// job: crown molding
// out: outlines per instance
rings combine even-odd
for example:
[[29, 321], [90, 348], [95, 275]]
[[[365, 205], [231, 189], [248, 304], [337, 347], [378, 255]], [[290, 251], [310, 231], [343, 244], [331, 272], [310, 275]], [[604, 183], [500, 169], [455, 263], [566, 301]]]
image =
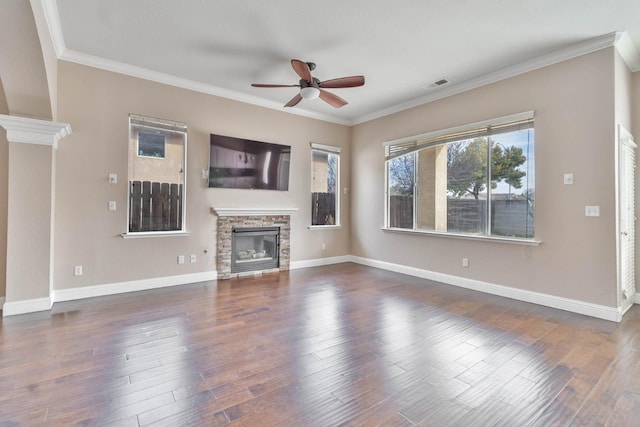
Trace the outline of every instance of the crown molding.
[[622, 32], [616, 33], [615, 47], [631, 70], [633, 72], [640, 71], [640, 55], [633, 42], [627, 32]]
[[69, 124], [16, 116], [0, 115], [0, 124], [6, 131], [7, 140], [11, 142], [45, 145], [51, 146], [56, 150], [58, 141], [71, 133], [71, 128]]
[[57, 57], [60, 58], [65, 50], [65, 45], [62, 30], [58, 13], [57, 0], [31, 0], [31, 2], [40, 2], [44, 11], [44, 16], [48, 26], [49, 32]]
[[81, 53], [66, 48], [58, 14], [56, 0], [30, 0], [42, 2], [54, 47], [59, 59], [113, 72], [220, 97], [296, 115], [346, 126], [351, 126], [363, 123], [493, 83], [606, 48], [615, 46], [633, 72], [640, 71], [640, 55], [626, 32], [614, 32], [574, 44], [546, 55], [469, 80], [445, 87], [433, 92], [406, 102], [351, 119], [345, 119], [325, 114], [321, 114], [298, 108], [285, 110], [283, 106], [276, 102], [234, 91], [134, 66]]
[[283, 106], [276, 102], [207, 84], [202, 83], [143, 68], [74, 51], [65, 48], [59, 59], [116, 73], [138, 78], [180, 88], [224, 98], [292, 114], [314, 119], [344, 125], [351, 125], [351, 121], [298, 108], [285, 110]]
[[309, 118], [347, 126], [353, 125], [351, 120], [313, 112], [300, 108], [284, 110], [283, 106], [279, 103], [261, 98], [178, 77], [114, 61], [108, 60], [68, 49], [65, 44], [56, 0], [30, 0], [34, 2], [41, 1], [54, 48], [58, 59], [130, 76], [185, 89], [216, 96]]
[[353, 120], [353, 124], [356, 125], [438, 100], [487, 85], [564, 61], [613, 46], [618, 38], [619, 33], [615, 32], [587, 40], [536, 58], [469, 80], [443, 88], [437, 91], [385, 109], [359, 117]]

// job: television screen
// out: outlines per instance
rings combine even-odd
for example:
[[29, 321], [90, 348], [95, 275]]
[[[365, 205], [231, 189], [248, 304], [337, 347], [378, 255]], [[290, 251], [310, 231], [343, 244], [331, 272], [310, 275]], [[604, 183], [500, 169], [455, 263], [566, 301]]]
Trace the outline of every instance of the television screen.
[[262, 189], [288, 191], [289, 181], [289, 167], [291, 147], [289, 146], [219, 135], [210, 134], [210, 143], [209, 176], [208, 186], [222, 188]]

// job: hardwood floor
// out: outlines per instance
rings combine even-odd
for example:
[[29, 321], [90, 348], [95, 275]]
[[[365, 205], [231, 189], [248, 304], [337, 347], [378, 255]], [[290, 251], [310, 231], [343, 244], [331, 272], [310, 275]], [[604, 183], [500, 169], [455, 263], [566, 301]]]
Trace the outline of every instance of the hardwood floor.
[[633, 308], [618, 324], [488, 295], [353, 264], [343, 264], [260, 276], [55, 304], [52, 312], [2, 318], [0, 326], [0, 426], [74, 425], [161, 426], [414, 426], [539, 426], [590, 425], [631, 426], [640, 423], [640, 307]]

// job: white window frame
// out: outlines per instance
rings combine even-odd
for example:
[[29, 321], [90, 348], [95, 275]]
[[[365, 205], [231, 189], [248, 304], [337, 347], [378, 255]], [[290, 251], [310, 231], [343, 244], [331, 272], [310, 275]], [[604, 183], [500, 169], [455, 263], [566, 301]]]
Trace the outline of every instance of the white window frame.
[[[126, 232], [120, 235], [124, 238], [136, 238], [170, 236], [183, 236], [191, 234], [187, 230], [186, 212], [187, 200], [187, 178], [186, 174], [187, 168], [187, 127], [185, 123], [143, 116], [135, 114], [129, 114], [129, 128], [127, 149], [129, 153], [127, 167], [127, 203]], [[139, 156], [138, 137], [136, 134], [135, 143], [135, 155], [131, 151], [132, 127], [141, 128], [148, 128], [150, 132], [161, 132], [167, 134], [181, 134], [183, 139], [182, 180], [182, 189], [180, 209], [181, 209], [181, 228], [176, 230], [131, 231], [130, 226], [131, 207], [130, 184], [131, 178], [129, 169], [132, 161], [134, 161], [133, 157], [137, 158], [165, 160], [167, 155], [166, 138], [165, 136], [165, 157], [143, 156]]]
[[[337, 159], [336, 169], [335, 200], [335, 224], [331, 225], [315, 225], [311, 224], [308, 228], [317, 230], [326, 229], [334, 229], [341, 228], [341, 217], [340, 210], [341, 212], [340, 193], [341, 148], [342, 147], [315, 143], [310, 143], [311, 150], [310, 151], [310, 159], [313, 163], [313, 155], [314, 151], [322, 152], [331, 155], [335, 155]], [[313, 166], [312, 164], [310, 175], [311, 181], [311, 185], [313, 185]], [[313, 211], [309, 220], [312, 221]], [[310, 195], [314, 192], [310, 191]], [[314, 190], [311, 187], [310, 190]]]
[[[389, 189], [389, 160], [427, 148], [466, 138], [471, 138], [475, 135], [485, 133], [492, 127], [509, 126], [513, 123], [529, 121], [533, 122], [535, 114], [533, 110], [525, 112], [435, 131], [384, 142], [385, 155], [384, 204], [384, 225], [381, 230], [394, 232], [422, 234], [446, 237], [504, 242], [538, 246], [541, 242], [534, 237], [530, 238], [518, 237], [503, 237], [490, 234], [490, 227], [488, 234], [475, 234], [445, 231], [437, 231], [417, 228], [416, 220], [417, 200], [414, 187], [413, 216], [413, 228], [390, 228], [389, 205], [390, 194]], [[491, 213], [489, 208], [486, 220], [490, 223]], [[419, 174], [418, 165], [415, 163], [414, 174]], [[490, 182], [490, 170], [487, 176]], [[490, 197], [491, 191], [489, 186], [488, 191]]]

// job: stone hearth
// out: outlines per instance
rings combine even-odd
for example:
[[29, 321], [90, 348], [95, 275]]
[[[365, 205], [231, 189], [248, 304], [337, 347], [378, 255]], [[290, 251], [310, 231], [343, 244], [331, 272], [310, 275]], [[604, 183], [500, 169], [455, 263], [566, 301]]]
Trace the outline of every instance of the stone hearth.
[[[280, 227], [279, 256], [280, 264], [279, 268], [264, 271], [268, 272], [275, 271], [289, 271], [290, 259], [290, 215], [298, 209], [264, 209], [242, 208], [212, 208], [217, 216], [217, 275], [219, 279], [227, 279], [236, 277], [244, 273], [231, 273], [232, 242], [232, 232], [234, 228], [247, 228]], [[255, 271], [251, 274], [260, 273]]]

